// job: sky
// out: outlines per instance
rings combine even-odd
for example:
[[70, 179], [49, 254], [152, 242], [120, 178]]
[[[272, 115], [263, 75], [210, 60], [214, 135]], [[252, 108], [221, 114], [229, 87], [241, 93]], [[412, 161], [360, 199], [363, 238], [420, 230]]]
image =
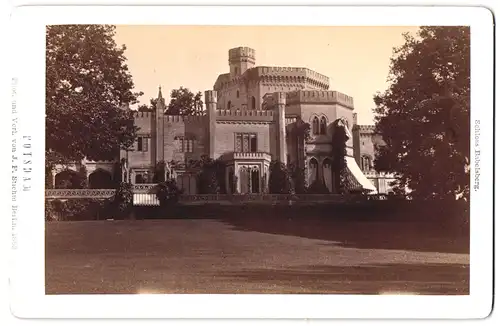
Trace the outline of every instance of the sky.
[[373, 124], [373, 97], [376, 93], [385, 91], [388, 87], [387, 80], [393, 48], [404, 44], [403, 32], [415, 33], [419, 27], [408, 26], [402, 27], [391, 26], [387, 27], [326, 27], [240, 26], [145, 26], [117, 25], [115, 40], [118, 45], [127, 45], [125, 56], [135, 84], [135, 90], [144, 92], [139, 104], [149, 103], [149, 99], [157, 96], [159, 85], [168, 104], [170, 91], [183, 86], [194, 92], [211, 90], [218, 75], [229, 71], [228, 60], [229, 49], [241, 46], [252, 47], [256, 52], [256, 66], [277, 66], [309, 68], [330, 78], [330, 90], [338, 91], [353, 97], [359, 124]]

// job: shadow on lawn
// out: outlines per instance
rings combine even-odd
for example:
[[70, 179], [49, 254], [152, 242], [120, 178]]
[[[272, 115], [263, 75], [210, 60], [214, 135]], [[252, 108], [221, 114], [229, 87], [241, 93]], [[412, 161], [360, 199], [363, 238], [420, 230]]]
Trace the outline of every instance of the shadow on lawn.
[[384, 249], [407, 250], [426, 252], [469, 253], [469, 236], [465, 232], [435, 227], [432, 223], [412, 222], [381, 221], [334, 219], [323, 217], [285, 218], [277, 218], [257, 217], [252, 218], [244, 217], [220, 217], [215, 219], [227, 224], [236, 230], [247, 231], [254, 231], [263, 233], [296, 236], [305, 238], [332, 241], [341, 246], [364, 249]]
[[288, 293], [319, 293], [394, 294], [465, 295], [469, 294], [469, 266], [456, 264], [392, 264], [388, 265], [352, 266], [303, 266], [293, 269], [255, 269], [218, 273], [212, 276], [217, 278], [238, 279], [247, 283], [296, 289]]

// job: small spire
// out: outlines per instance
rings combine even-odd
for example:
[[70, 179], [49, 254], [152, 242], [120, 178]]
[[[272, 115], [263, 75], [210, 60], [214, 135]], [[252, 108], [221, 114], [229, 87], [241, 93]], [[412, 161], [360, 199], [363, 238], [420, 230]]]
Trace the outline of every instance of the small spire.
[[161, 85], [159, 86], [158, 99], [162, 99], [163, 98], [161, 89]]

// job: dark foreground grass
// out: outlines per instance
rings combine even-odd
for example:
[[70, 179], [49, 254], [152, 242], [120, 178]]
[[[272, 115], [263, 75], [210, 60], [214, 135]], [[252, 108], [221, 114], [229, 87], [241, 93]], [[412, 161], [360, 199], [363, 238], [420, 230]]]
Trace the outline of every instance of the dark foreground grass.
[[444, 232], [419, 223], [408, 223], [353, 221], [338, 221], [321, 219], [251, 218], [234, 217], [230, 218], [115, 221], [51, 222], [46, 223], [46, 294], [123, 293], [338, 293], [371, 294], [401, 292], [425, 294], [469, 294], [469, 269], [468, 236]]

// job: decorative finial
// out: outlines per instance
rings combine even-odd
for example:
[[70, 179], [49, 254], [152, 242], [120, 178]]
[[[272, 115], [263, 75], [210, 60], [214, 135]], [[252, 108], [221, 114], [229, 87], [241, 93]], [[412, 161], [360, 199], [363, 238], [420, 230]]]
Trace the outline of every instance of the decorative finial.
[[161, 84], [159, 87], [158, 97], [159, 99], [163, 98], [161, 88]]

